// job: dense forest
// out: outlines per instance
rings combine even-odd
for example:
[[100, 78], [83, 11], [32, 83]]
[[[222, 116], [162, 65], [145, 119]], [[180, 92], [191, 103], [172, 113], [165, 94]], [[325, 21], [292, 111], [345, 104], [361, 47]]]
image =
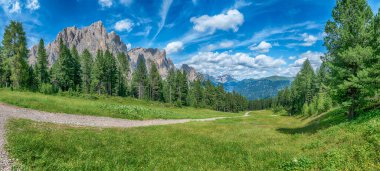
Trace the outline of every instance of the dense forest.
[[108, 50], [104, 52], [99, 50], [94, 59], [88, 50], [84, 50], [82, 54], [79, 54], [75, 47], [68, 48], [60, 39], [59, 59], [49, 69], [48, 64], [48, 59], [42, 38], [39, 43], [37, 55], [37, 61], [35, 65], [29, 65], [27, 61], [28, 53], [26, 38], [26, 34], [23, 30], [22, 23], [12, 21], [5, 29], [0, 56], [0, 87], [10, 87], [14, 89], [36, 91], [48, 94], [64, 92], [118, 96], [126, 97], [129, 96], [141, 99], [171, 103], [179, 107], [186, 106], [209, 108], [220, 111], [231, 112], [239, 112], [247, 109], [248, 100], [237, 93], [233, 93], [225, 92], [223, 86], [215, 86], [209, 81], [202, 81], [199, 79], [192, 82], [189, 81], [186, 73], [180, 70], [171, 70], [166, 80], [162, 79], [154, 62], [151, 62], [151, 66], [149, 72], [146, 66], [144, 58], [139, 58], [137, 66], [132, 75], [129, 62], [127, 56], [123, 53], [114, 56]]
[[250, 102], [250, 109], [260, 109], [273, 108], [277, 111], [286, 110], [290, 115], [299, 114], [306, 114], [310, 115], [324, 112], [328, 110], [333, 106], [337, 105], [346, 109], [348, 118], [352, 119], [356, 117], [365, 110], [379, 106], [380, 70], [380, 13], [374, 15], [366, 0], [338, 0], [337, 4], [332, 13], [332, 19], [325, 24], [325, 31], [324, 44], [327, 49], [327, 53], [321, 58], [323, 62], [315, 73], [308, 60], [306, 60], [291, 86], [279, 92], [276, 98], [270, 99], [264, 99]]

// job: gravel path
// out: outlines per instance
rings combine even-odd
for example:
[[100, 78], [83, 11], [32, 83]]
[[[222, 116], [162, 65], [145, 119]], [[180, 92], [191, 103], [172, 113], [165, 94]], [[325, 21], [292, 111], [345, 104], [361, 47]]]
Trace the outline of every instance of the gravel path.
[[[83, 126], [100, 127], [104, 128], [119, 127], [123, 128], [136, 127], [156, 125], [166, 125], [171, 124], [184, 123], [192, 121], [211, 121], [221, 119], [230, 118], [232, 117], [221, 117], [201, 119], [182, 119], [162, 120], [164, 119], [146, 120], [141, 121], [139, 120], [133, 120], [121, 119], [105, 117], [101, 117], [78, 115], [65, 114], [57, 113], [51, 113], [45, 112], [29, 109], [12, 106], [0, 103], [0, 170], [5, 171], [10, 170], [11, 164], [11, 160], [7, 157], [7, 153], [4, 149], [5, 139], [5, 123], [8, 118], [18, 118], [29, 119], [34, 121], [43, 122], [47, 122], [61, 124], [65, 124]], [[242, 116], [237, 117], [244, 117], [249, 116], [249, 111]]]

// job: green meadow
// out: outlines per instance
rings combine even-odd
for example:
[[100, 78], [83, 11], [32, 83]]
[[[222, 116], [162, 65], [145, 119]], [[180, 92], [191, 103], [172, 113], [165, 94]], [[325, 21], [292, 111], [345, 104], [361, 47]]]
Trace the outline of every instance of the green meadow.
[[7, 148], [11, 156], [17, 159], [17, 167], [23, 170], [380, 170], [380, 110], [374, 110], [353, 121], [348, 121], [343, 111], [338, 109], [320, 115], [309, 117], [292, 117], [280, 115], [276, 115], [270, 111], [253, 111], [249, 117], [225, 119], [209, 122], [194, 122], [182, 124], [124, 129], [103, 129], [87, 127], [75, 127], [45, 123], [40, 123], [19, 119], [10, 120], [7, 125]]

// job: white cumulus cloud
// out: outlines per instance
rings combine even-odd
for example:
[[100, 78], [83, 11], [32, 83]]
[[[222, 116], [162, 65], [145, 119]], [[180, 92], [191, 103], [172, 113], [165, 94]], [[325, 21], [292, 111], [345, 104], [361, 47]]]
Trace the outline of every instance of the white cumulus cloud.
[[111, 0], [98, 0], [99, 6], [100, 4], [103, 8], [107, 7], [107, 8], [112, 6], [113, 5], [113, 1]]
[[219, 43], [207, 45], [207, 46], [201, 49], [204, 51], [212, 51], [220, 49], [225, 49], [233, 47], [235, 43], [233, 42], [235, 41], [225, 40], [220, 42]]
[[131, 43], [129, 43], [126, 45], [128, 50], [130, 50], [132, 47]]
[[198, 71], [202, 73], [211, 75], [216, 76], [226, 74], [232, 75], [235, 78], [239, 79], [252, 78], [256, 78], [274, 75], [277, 75], [276, 71], [287, 63], [282, 59], [276, 59], [269, 56], [264, 55], [260, 55], [253, 57], [246, 53], [235, 53], [225, 52], [221, 53], [215, 52], [200, 52], [193, 56], [188, 60], [182, 63], [188, 64], [193, 67]]
[[184, 46], [182, 42], [178, 41], [174, 41], [176, 42], [171, 42], [168, 44], [167, 45], [165, 48], [167, 54], [171, 54], [176, 53], [182, 50], [183, 50]]
[[8, 11], [10, 14], [15, 13], [19, 13], [21, 12], [21, 8], [20, 3], [19, 1], [15, 1], [13, 2], [9, 2], [8, 5]]
[[250, 46], [249, 49], [255, 51], [263, 53], [265, 53], [269, 52], [272, 47], [273, 46], [269, 43], [265, 41], [263, 41], [258, 44], [260, 45], [255, 46], [257, 45]]
[[317, 52], [307, 51], [299, 56], [299, 59], [298, 59], [290, 66], [295, 67], [301, 67], [304, 62], [307, 58], [309, 60], [313, 68], [315, 69], [319, 68], [322, 63], [321, 57], [325, 55], [321, 52]]
[[310, 35], [306, 33], [302, 34], [302, 35], [304, 43], [301, 45], [306, 46], [311, 46], [315, 44], [317, 42], [318, 38], [312, 35]]
[[242, 13], [235, 9], [231, 10], [228, 10], [227, 13], [224, 13], [213, 16], [204, 15], [199, 17], [193, 17], [189, 20], [194, 24], [193, 29], [199, 32], [205, 32], [210, 31], [208, 32], [213, 33], [217, 30], [222, 30], [226, 31], [231, 30], [235, 32], [237, 32], [239, 28], [244, 22], [244, 17]]
[[27, 0], [26, 8], [33, 11], [39, 9], [40, 7], [39, 1], [37, 0]]
[[120, 31], [125, 31], [129, 32], [132, 31], [134, 24], [130, 19], [123, 19], [125, 20], [121, 20], [117, 22], [116, 23], [114, 27], [115, 30]]

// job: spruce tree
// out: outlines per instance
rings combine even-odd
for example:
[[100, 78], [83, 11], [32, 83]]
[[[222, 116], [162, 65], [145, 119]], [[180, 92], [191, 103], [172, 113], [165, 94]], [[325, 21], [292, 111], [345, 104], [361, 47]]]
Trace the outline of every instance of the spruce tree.
[[140, 99], [146, 98], [148, 79], [147, 69], [146, 67], [145, 60], [143, 57], [139, 57], [137, 64], [137, 67], [134, 73], [133, 74], [133, 83], [132, 87], [134, 91], [133, 91], [134, 96]]
[[27, 63], [27, 57], [28, 51], [27, 47], [26, 36], [21, 23], [13, 21], [11, 21], [9, 25], [5, 29], [3, 38], [2, 42], [3, 46], [3, 51], [2, 55], [3, 61], [2, 60], [3, 65], [2, 70], [3, 81], [7, 86], [11, 84], [15, 88], [25, 88], [28, 86], [27, 83], [29, 72], [29, 67]]
[[328, 21], [325, 27], [326, 36], [324, 39], [326, 48], [328, 49], [327, 58], [326, 58], [328, 66], [331, 72], [331, 84], [334, 98], [348, 109], [348, 117], [352, 119], [357, 116], [359, 110], [367, 105], [369, 99], [373, 96], [378, 88], [378, 84], [376, 85], [375, 80], [379, 78], [372, 71], [377, 70], [373, 68], [378, 61], [378, 57], [374, 54], [375, 50], [371, 45], [374, 39], [373, 14], [371, 9], [366, 0], [337, 0], [335, 8], [333, 10], [332, 20]]
[[103, 86], [104, 82], [103, 82], [105, 75], [105, 70], [104, 68], [105, 64], [105, 60], [103, 52], [104, 51], [98, 50], [96, 55], [95, 62], [93, 69], [93, 75], [91, 83], [92, 84], [91, 88], [99, 94], [99, 95], [103, 93], [104, 91]]
[[113, 95], [116, 90], [117, 77], [118, 73], [118, 72], [115, 59], [111, 53], [109, 52], [111, 51], [106, 50], [104, 54], [105, 62], [104, 70], [105, 74], [105, 78], [104, 82], [106, 83], [105, 85], [105, 89], [108, 95]]
[[59, 88], [63, 91], [74, 90], [76, 87], [75, 77], [74, 60], [71, 55], [70, 51], [67, 47], [63, 42], [61, 38], [60, 40], [60, 44], [59, 57], [56, 63], [54, 64], [53, 69], [53, 82], [56, 83]]
[[130, 64], [128, 58], [125, 54], [126, 53], [120, 53], [117, 55], [118, 63], [118, 87], [118, 95], [121, 96], [126, 96], [128, 93], [128, 80], [130, 72]]
[[156, 101], [161, 101], [162, 99], [163, 90], [162, 80], [157, 68], [156, 64], [153, 62], [151, 62], [151, 66], [149, 74], [149, 87], [150, 99]]
[[45, 46], [44, 48], [44, 43], [43, 39], [40, 39], [40, 40], [37, 53], [37, 61], [35, 69], [36, 71], [36, 77], [38, 84], [39, 85], [50, 82], [49, 81], [49, 76], [48, 65], [48, 61]]
[[87, 49], [85, 49], [82, 54], [81, 57], [81, 62], [82, 80], [82, 91], [85, 93], [91, 93], [92, 74], [93, 63], [93, 59], [90, 53]]
[[70, 51], [72, 62], [71, 66], [72, 68], [72, 73], [71, 71], [73, 81], [74, 83], [74, 89], [78, 91], [80, 90], [80, 87], [82, 83], [81, 76], [82, 73], [81, 68], [80, 57], [78, 52], [75, 46], [72, 46], [71, 50]]

